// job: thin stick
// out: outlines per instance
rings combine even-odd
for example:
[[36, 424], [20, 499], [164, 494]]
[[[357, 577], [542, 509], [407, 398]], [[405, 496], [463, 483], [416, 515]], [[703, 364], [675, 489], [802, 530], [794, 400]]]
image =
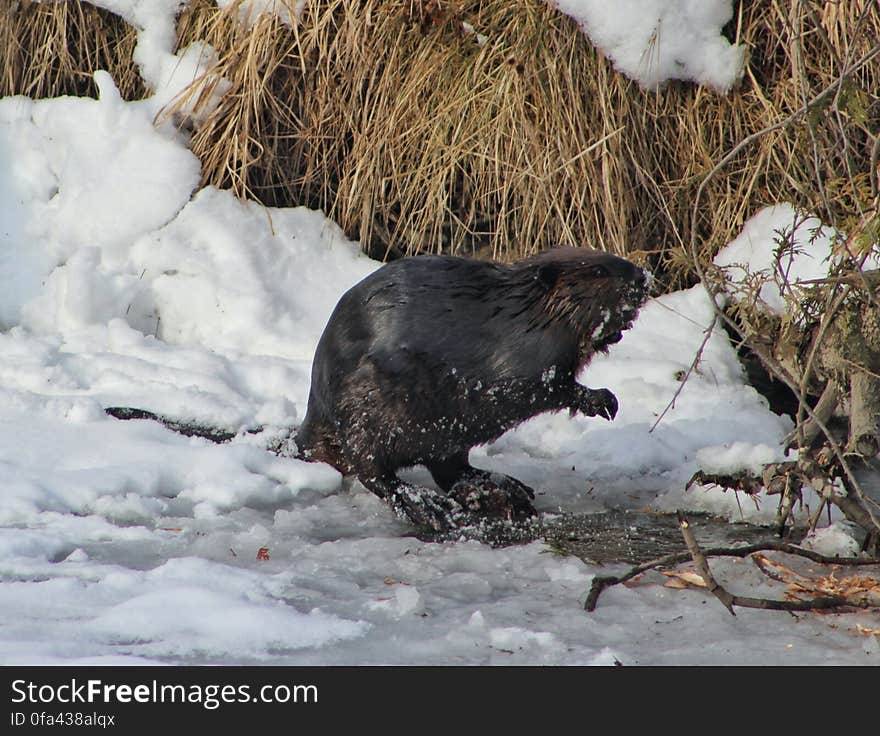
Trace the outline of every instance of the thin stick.
[[706, 346], [713, 333], [718, 320], [718, 315], [716, 312], [711, 323], [704, 331], [704, 337], [690, 365], [673, 396], [663, 411], [658, 417], [648, 432], [652, 433], [669, 411], [673, 408], [678, 397], [682, 392], [687, 381], [698, 365], [701, 359]]
[[770, 610], [798, 611], [847, 607], [868, 607], [848, 600], [842, 596], [831, 595], [805, 600], [783, 600], [756, 598], [731, 594], [714, 579], [705, 556], [700, 548], [688, 521], [681, 511], [678, 515], [681, 531], [698, 572], [710, 592], [723, 603], [730, 613], [735, 616], [734, 606]]
[[823, 496], [820, 501], [816, 510], [809, 522], [808, 529], [809, 533], [813, 533], [817, 527], [821, 514], [825, 507], [827, 503], [827, 499]]

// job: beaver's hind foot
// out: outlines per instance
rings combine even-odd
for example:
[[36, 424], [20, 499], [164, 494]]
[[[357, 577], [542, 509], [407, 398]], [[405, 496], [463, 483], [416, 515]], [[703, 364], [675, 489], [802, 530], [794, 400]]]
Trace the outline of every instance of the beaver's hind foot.
[[537, 512], [531, 502], [534, 497], [534, 491], [528, 486], [516, 479], [505, 475], [472, 468], [449, 490], [449, 495], [468, 512], [479, 516], [512, 521], [520, 521], [535, 516]]
[[473, 517], [454, 499], [429, 488], [403, 483], [399, 483], [389, 498], [389, 502], [398, 516], [409, 520], [416, 525], [432, 529], [438, 532], [450, 531], [473, 522]]

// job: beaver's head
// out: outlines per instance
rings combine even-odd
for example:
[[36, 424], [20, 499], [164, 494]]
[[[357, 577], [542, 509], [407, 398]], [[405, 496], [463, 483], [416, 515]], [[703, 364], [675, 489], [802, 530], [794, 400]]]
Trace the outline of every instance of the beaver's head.
[[582, 362], [586, 362], [597, 351], [604, 351], [621, 340], [623, 331], [631, 327], [641, 307], [647, 298], [652, 278], [650, 273], [627, 260], [611, 254], [586, 248], [555, 248], [520, 262], [534, 269], [534, 276], [545, 288], [544, 308], [550, 316], [568, 323], [577, 332]]

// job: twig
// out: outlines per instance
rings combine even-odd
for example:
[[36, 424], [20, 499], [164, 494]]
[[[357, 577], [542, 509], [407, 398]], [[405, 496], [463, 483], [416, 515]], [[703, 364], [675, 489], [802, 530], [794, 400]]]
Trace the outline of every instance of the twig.
[[871, 270], [812, 279], [803, 279], [798, 281], [798, 285], [812, 285], [845, 284], [857, 288], [875, 288], [880, 282], [880, 269], [873, 269]]
[[[774, 551], [799, 556], [820, 564], [848, 566], [865, 566], [880, 565], [880, 559], [830, 557], [783, 542], [767, 542], [737, 547], [715, 547], [702, 550], [703, 557], [727, 557], [744, 558], [757, 552]], [[626, 582], [652, 569], [669, 567], [692, 560], [691, 552], [687, 551], [669, 554], [635, 566], [621, 576], [594, 576], [584, 604], [584, 610], [588, 612], [595, 610], [600, 595], [606, 588]]]
[[711, 323], [704, 331], [704, 337], [688, 369], [682, 378], [679, 386], [671, 399], [663, 411], [658, 417], [648, 432], [652, 433], [669, 411], [673, 408], [678, 397], [681, 393], [690, 376], [699, 364], [706, 346], [713, 333], [718, 320], [718, 315], [716, 312]]
[[872, 188], [872, 194], [875, 199], [880, 195], [880, 166], [878, 166], [878, 161], [880, 161], [880, 133], [875, 138], [871, 153], [870, 171], [875, 172], [875, 174], [872, 178], [871, 182]]
[[814, 514], [812, 516], [809, 521], [808, 529], [809, 533], [813, 533], [817, 527], [821, 514], [828, 502], [825, 496], [823, 495]]

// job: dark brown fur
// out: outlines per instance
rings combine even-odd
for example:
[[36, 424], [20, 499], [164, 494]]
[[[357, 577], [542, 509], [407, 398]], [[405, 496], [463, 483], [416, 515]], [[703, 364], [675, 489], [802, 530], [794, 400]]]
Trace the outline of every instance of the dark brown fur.
[[[295, 441], [305, 456], [330, 463], [345, 474], [354, 475], [368, 488], [415, 522], [440, 530], [450, 528], [480, 513], [518, 519], [534, 514], [531, 489], [513, 478], [473, 468], [467, 460], [471, 447], [491, 441], [535, 414], [563, 409], [613, 419], [618, 401], [608, 389], [588, 389], [574, 379], [597, 351], [606, 351], [632, 323], [647, 294], [649, 275], [624, 259], [590, 249], [560, 248], [508, 265], [442, 256], [422, 256], [388, 263], [349, 290], [340, 300], [321, 338], [314, 359], [308, 411]], [[424, 464], [447, 495], [400, 481], [397, 469]]]

